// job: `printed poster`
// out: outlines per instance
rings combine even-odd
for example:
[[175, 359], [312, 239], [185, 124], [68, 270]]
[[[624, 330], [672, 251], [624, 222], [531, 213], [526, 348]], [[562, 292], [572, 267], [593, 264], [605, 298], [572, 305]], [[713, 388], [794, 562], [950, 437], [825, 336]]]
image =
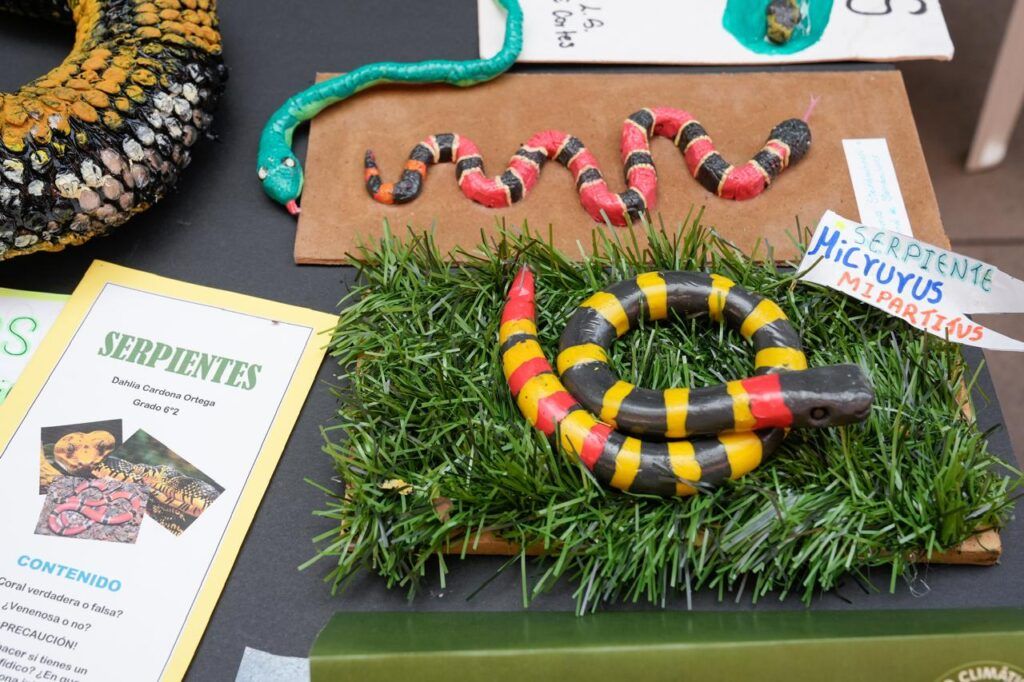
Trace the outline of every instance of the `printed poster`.
[[0, 628], [0, 679], [91, 681], [180, 680], [186, 670], [324, 354], [327, 339], [319, 333], [334, 325], [335, 316], [183, 283], [99, 262], [92, 266], [0, 410]]

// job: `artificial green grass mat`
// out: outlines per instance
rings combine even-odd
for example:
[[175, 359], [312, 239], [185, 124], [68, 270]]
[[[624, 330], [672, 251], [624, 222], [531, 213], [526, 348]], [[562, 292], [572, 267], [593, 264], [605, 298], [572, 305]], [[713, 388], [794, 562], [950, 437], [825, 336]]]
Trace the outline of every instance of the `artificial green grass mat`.
[[[645, 226], [648, 245], [641, 248], [631, 230], [595, 230], [593, 243], [572, 256], [558, 252], [542, 234], [508, 232], [458, 256], [459, 267], [438, 252], [428, 234], [387, 237], [356, 255], [362, 273], [333, 334], [329, 351], [347, 380], [337, 388], [338, 418], [324, 428], [326, 453], [333, 459], [338, 479], [320, 484], [328, 498], [320, 514], [338, 524], [315, 539], [319, 553], [308, 563], [331, 562], [327, 580], [338, 590], [358, 569], [369, 569], [412, 594], [456, 558], [442, 553], [454, 533], [454, 548], [465, 550], [474, 532], [487, 528], [520, 546], [543, 544], [544, 558], [513, 557], [522, 572], [524, 604], [560, 579], [575, 580], [578, 611], [585, 612], [614, 599], [663, 603], [670, 593], [707, 589], [753, 599], [796, 592], [806, 601], [849, 575], [858, 580], [872, 567], [889, 571], [892, 591], [914, 574], [911, 553], [934, 553], [955, 545], [981, 528], [1000, 527], [1008, 518], [1021, 476], [988, 450], [986, 439], [962, 404], [973, 382], [957, 346], [929, 336], [873, 308], [824, 287], [797, 281], [793, 270], [776, 268], [768, 251], [756, 263], [692, 221], [677, 230]], [[602, 488], [579, 463], [562, 457], [519, 413], [504, 382], [496, 342], [503, 298], [519, 264], [527, 261], [537, 273], [539, 338], [552, 360], [565, 320], [584, 298], [614, 282], [648, 270], [706, 270], [721, 274], [778, 302], [801, 333], [811, 366], [855, 362], [870, 374], [878, 397], [868, 422], [848, 427], [793, 431], [771, 460], [741, 479], [692, 498], [664, 499], [624, 494]], [[656, 389], [710, 385], [753, 374], [753, 351], [740, 335], [702, 315], [636, 330], [614, 344], [611, 364], [625, 380]], [[453, 502], [444, 519], [434, 508], [438, 497]], [[540, 561], [541, 570], [526, 572], [527, 561]]]

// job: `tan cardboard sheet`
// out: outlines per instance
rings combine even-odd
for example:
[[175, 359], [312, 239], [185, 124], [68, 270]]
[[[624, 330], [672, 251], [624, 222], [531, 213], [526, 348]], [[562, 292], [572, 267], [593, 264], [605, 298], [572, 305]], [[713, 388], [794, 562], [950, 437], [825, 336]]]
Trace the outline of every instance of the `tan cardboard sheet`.
[[579, 253], [577, 242], [588, 245], [594, 224], [580, 205], [571, 174], [557, 163], [547, 164], [538, 183], [522, 202], [505, 209], [487, 209], [462, 196], [451, 164], [431, 167], [422, 196], [407, 205], [385, 206], [372, 201], [363, 185], [364, 150], [375, 150], [384, 180], [396, 180], [413, 145], [432, 133], [455, 132], [474, 140], [482, 151], [488, 174], [497, 175], [519, 145], [535, 132], [554, 127], [575, 134], [595, 153], [613, 190], [625, 189], [618, 150], [623, 119], [644, 106], [670, 106], [689, 110], [702, 122], [723, 155], [732, 163], [743, 163], [760, 148], [772, 127], [783, 119], [802, 116], [812, 95], [821, 97], [810, 121], [814, 140], [806, 159], [785, 171], [765, 193], [749, 201], [726, 201], [708, 193], [688, 173], [681, 155], [668, 139], [656, 138], [651, 145], [659, 175], [658, 212], [668, 226], [680, 223], [692, 206], [705, 207], [704, 222], [748, 252], [758, 240], [771, 242], [778, 260], [798, 258], [792, 239], [797, 221], [812, 228], [827, 208], [856, 220], [858, 212], [842, 146], [843, 138], [886, 137], [915, 236], [944, 248], [948, 245], [901, 75], [898, 71], [857, 71], [707, 74], [512, 74], [467, 90], [444, 86], [390, 86], [368, 91], [321, 114], [312, 124], [306, 167], [307, 176], [295, 246], [297, 264], [342, 264], [358, 245], [378, 239], [386, 219], [394, 232], [404, 234], [406, 225], [422, 230], [434, 226], [439, 247], [445, 252], [458, 245], [470, 249], [479, 243], [482, 229], [492, 233], [497, 222], [546, 229], [552, 224], [556, 245], [568, 253]]

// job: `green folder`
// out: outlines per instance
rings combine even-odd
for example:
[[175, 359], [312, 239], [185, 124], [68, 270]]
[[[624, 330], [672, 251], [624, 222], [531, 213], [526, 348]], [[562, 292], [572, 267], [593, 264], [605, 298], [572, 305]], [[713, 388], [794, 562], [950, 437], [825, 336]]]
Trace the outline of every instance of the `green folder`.
[[527, 680], [647, 682], [658, 680], [824, 680], [833, 681], [892, 680], [970, 682], [1024, 682], [1024, 608], [977, 610], [682, 612], [607, 612], [583, 617], [552, 612], [337, 613], [325, 627], [311, 650], [311, 681], [410, 681]]

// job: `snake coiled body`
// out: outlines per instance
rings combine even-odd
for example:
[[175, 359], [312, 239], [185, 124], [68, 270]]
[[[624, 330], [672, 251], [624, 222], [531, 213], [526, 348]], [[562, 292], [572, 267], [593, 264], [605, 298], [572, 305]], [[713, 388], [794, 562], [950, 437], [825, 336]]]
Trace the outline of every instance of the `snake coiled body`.
[[0, 0], [0, 9], [72, 22], [77, 26], [74, 47], [62, 64], [13, 93], [0, 94], [0, 259], [77, 244], [110, 230], [165, 196], [191, 159], [191, 148], [211, 125], [212, 113], [227, 75], [222, 63], [215, 0]]
[[161, 504], [193, 517], [200, 516], [216, 499], [221, 491], [204, 481], [185, 475], [169, 465], [148, 465], [132, 463], [117, 457], [107, 457], [103, 462], [93, 469], [93, 475], [99, 478], [109, 478], [136, 483], [147, 487], [150, 491], [151, 497]]
[[[600, 482], [623, 491], [669, 496], [688, 495], [751, 471], [774, 452], [790, 428], [841, 425], [863, 420], [867, 415], [875, 395], [866, 376], [856, 364], [809, 368], [797, 334], [778, 305], [717, 275], [689, 272], [650, 272], [614, 285], [585, 301], [571, 317], [561, 337], [557, 376], [544, 354], [537, 337], [534, 275], [526, 266], [514, 279], [502, 314], [499, 334], [500, 354], [504, 375], [519, 409], [531, 424], [553, 439], [562, 452], [581, 461]], [[654, 391], [618, 379], [607, 364], [611, 343], [637, 325], [639, 319], [666, 320], [670, 314], [705, 314], [726, 322], [755, 345], [755, 376], [713, 387]]]
[[47, 526], [52, 533], [67, 537], [73, 537], [84, 533], [94, 525], [117, 526], [133, 522], [138, 523], [145, 498], [137, 489], [129, 489], [114, 481], [90, 479], [78, 483], [69, 495], [57, 501], [47, 518]]
[[383, 183], [373, 152], [367, 150], [364, 161], [366, 189], [376, 201], [387, 204], [411, 202], [421, 193], [429, 165], [450, 162], [455, 163], [458, 186], [469, 199], [488, 207], [507, 207], [523, 199], [538, 180], [543, 166], [547, 160], [556, 160], [573, 174], [583, 207], [594, 220], [622, 226], [644, 215], [655, 208], [658, 179], [650, 149], [650, 139], [655, 136], [668, 137], [682, 152], [691, 175], [708, 191], [722, 198], [739, 200], [752, 198], [762, 193], [784, 169], [802, 159], [809, 149], [811, 141], [810, 127], [803, 119], [788, 119], [775, 126], [761, 149], [746, 163], [734, 167], [718, 153], [708, 133], [691, 113], [679, 109], [660, 107], [640, 109], [624, 121], [621, 137], [621, 154], [627, 189], [620, 193], [613, 192], [605, 181], [597, 160], [579, 139], [562, 131], [550, 130], [536, 134], [517, 150], [503, 173], [492, 178], [486, 176], [482, 157], [476, 145], [465, 137], [451, 133], [432, 135], [414, 147], [399, 182]]

